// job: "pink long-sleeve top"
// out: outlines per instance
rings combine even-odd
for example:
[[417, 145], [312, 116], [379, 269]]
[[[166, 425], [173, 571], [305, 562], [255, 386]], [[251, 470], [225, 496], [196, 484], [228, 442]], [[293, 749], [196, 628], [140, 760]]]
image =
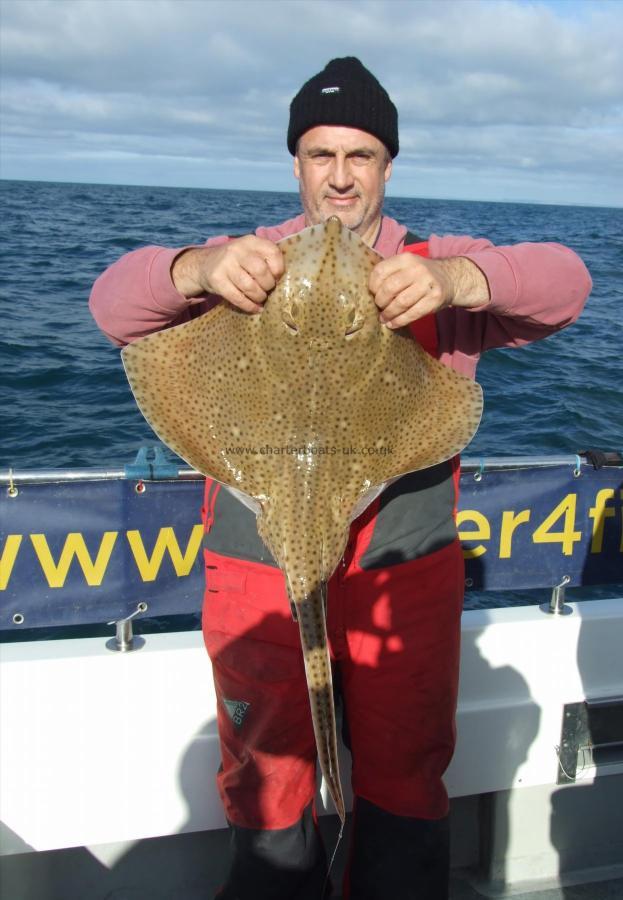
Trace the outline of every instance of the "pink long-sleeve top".
[[[451, 307], [441, 310], [437, 316], [440, 360], [463, 374], [473, 377], [481, 353], [488, 349], [522, 345], [554, 333], [577, 319], [591, 290], [592, 282], [584, 263], [571, 249], [556, 243], [523, 243], [510, 246], [494, 246], [490, 241], [466, 236], [430, 236], [429, 253], [431, 258], [465, 257], [479, 267], [488, 281], [491, 300], [476, 309]], [[94, 284], [90, 299], [90, 309], [101, 330], [115, 343], [122, 346], [148, 334], [189, 320], [204, 313], [221, 300], [213, 295], [191, 301], [175, 289], [171, 276], [172, 263], [183, 250], [149, 246], [126, 254], [103, 273]], [[389, 217], [384, 217], [374, 248], [382, 257], [394, 256], [402, 250], [407, 229]], [[305, 228], [304, 216], [300, 215], [277, 226], [257, 228], [256, 236], [276, 242]], [[210, 247], [226, 242], [228, 237], [209, 239], [204, 246]]]

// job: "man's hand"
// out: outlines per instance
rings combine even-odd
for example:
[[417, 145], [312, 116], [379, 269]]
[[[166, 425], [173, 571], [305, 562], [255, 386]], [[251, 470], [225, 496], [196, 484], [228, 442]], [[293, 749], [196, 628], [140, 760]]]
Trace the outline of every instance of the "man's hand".
[[191, 249], [182, 253], [175, 259], [171, 271], [171, 276], [176, 289], [190, 299], [208, 293], [220, 295], [233, 305], [248, 313], [259, 313], [268, 293], [273, 289], [284, 270], [283, 254], [274, 242], [249, 235], [215, 247]]
[[375, 266], [370, 276], [369, 287], [380, 310], [380, 321], [391, 328], [399, 328], [450, 305], [472, 308], [486, 304], [490, 298], [487, 280], [481, 270], [467, 258], [459, 257], [436, 260], [424, 258], [407, 252], [383, 260]]

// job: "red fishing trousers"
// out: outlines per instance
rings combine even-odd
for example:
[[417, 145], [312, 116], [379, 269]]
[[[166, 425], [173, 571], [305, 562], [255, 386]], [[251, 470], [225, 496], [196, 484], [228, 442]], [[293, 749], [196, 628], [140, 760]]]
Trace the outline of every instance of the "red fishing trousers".
[[[356, 562], [361, 553], [348, 554], [329, 584], [327, 619], [331, 655], [339, 674], [353, 760], [352, 781], [354, 794], [395, 815], [438, 820], [448, 813], [448, 800], [442, 777], [454, 749], [463, 581], [463, 560], [459, 541], [419, 559], [380, 570], [362, 570]], [[292, 618], [281, 572], [273, 567], [220, 556], [205, 550], [207, 584], [203, 612], [203, 636], [212, 661], [218, 702], [218, 724], [223, 756], [217, 783], [229, 822], [250, 829], [281, 829], [298, 821], [316, 793], [316, 753], [298, 627]]]

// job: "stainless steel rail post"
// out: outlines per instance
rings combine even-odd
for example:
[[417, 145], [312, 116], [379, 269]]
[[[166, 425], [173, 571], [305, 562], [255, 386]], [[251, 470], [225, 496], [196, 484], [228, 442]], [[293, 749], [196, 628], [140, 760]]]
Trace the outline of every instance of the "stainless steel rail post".
[[141, 602], [130, 616], [120, 620], [107, 623], [107, 625], [116, 625], [116, 633], [114, 638], [109, 639], [106, 643], [107, 649], [116, 652], [128, 652], [139, 649], [145, 645], [145, 639], [139, 636], [133, 636], [132, 619], [138, 614], [147, 611], [147, 603]]
[[541, 604], [540, 609], [543, 613], [554, 615], [568, 615], [573, 612], [572, 608], [565, 604], [565, 591], [566, 585], [570, 582], [571, 578], [565, 574], [559, 584], [553, 588], [551, 598], [549, 603]]

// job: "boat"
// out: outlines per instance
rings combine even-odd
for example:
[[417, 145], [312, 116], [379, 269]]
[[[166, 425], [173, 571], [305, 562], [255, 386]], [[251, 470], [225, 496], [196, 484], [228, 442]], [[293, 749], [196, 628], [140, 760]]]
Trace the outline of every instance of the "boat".
[[[196, 621], [202, 594], [200, 505], [203, 485], [197, 472], [166, 462], [158, 448], [142, 448], [133, 464], [119, 469], [0, 471], [0, 626], [5, 639], [0, 648], [0, 886], [5, 900], [195, 900], [212, 897], [226, 870], [228, 835], [214, 779], [220, 761], [211, 668]], [[623, 895], [623, 459], [619, 454], [602, 454], [597, 465], [594, 456], [464, 458], [458, 524], [465, 551], [467, 590], [484, 591], [495, 601], [466, 608], [462, 623], [462, 656], [456, 752], [445, 779], [451, 799], [452, 900], [518, 896], [572, 897], [570, 886], [583, 884], [586, 900]], [[323, 783], [318, 784], [317, 807], [328, 847], [335, 845], [339, 826]], [[338, 885], [347, 850], [347, 833], [339, 847], [332, 875]], [[349, 784], [348, 752], [342, 747], [343, 785]], [[532, 589], [541, 588], [543, 603], [534, 604]]]

